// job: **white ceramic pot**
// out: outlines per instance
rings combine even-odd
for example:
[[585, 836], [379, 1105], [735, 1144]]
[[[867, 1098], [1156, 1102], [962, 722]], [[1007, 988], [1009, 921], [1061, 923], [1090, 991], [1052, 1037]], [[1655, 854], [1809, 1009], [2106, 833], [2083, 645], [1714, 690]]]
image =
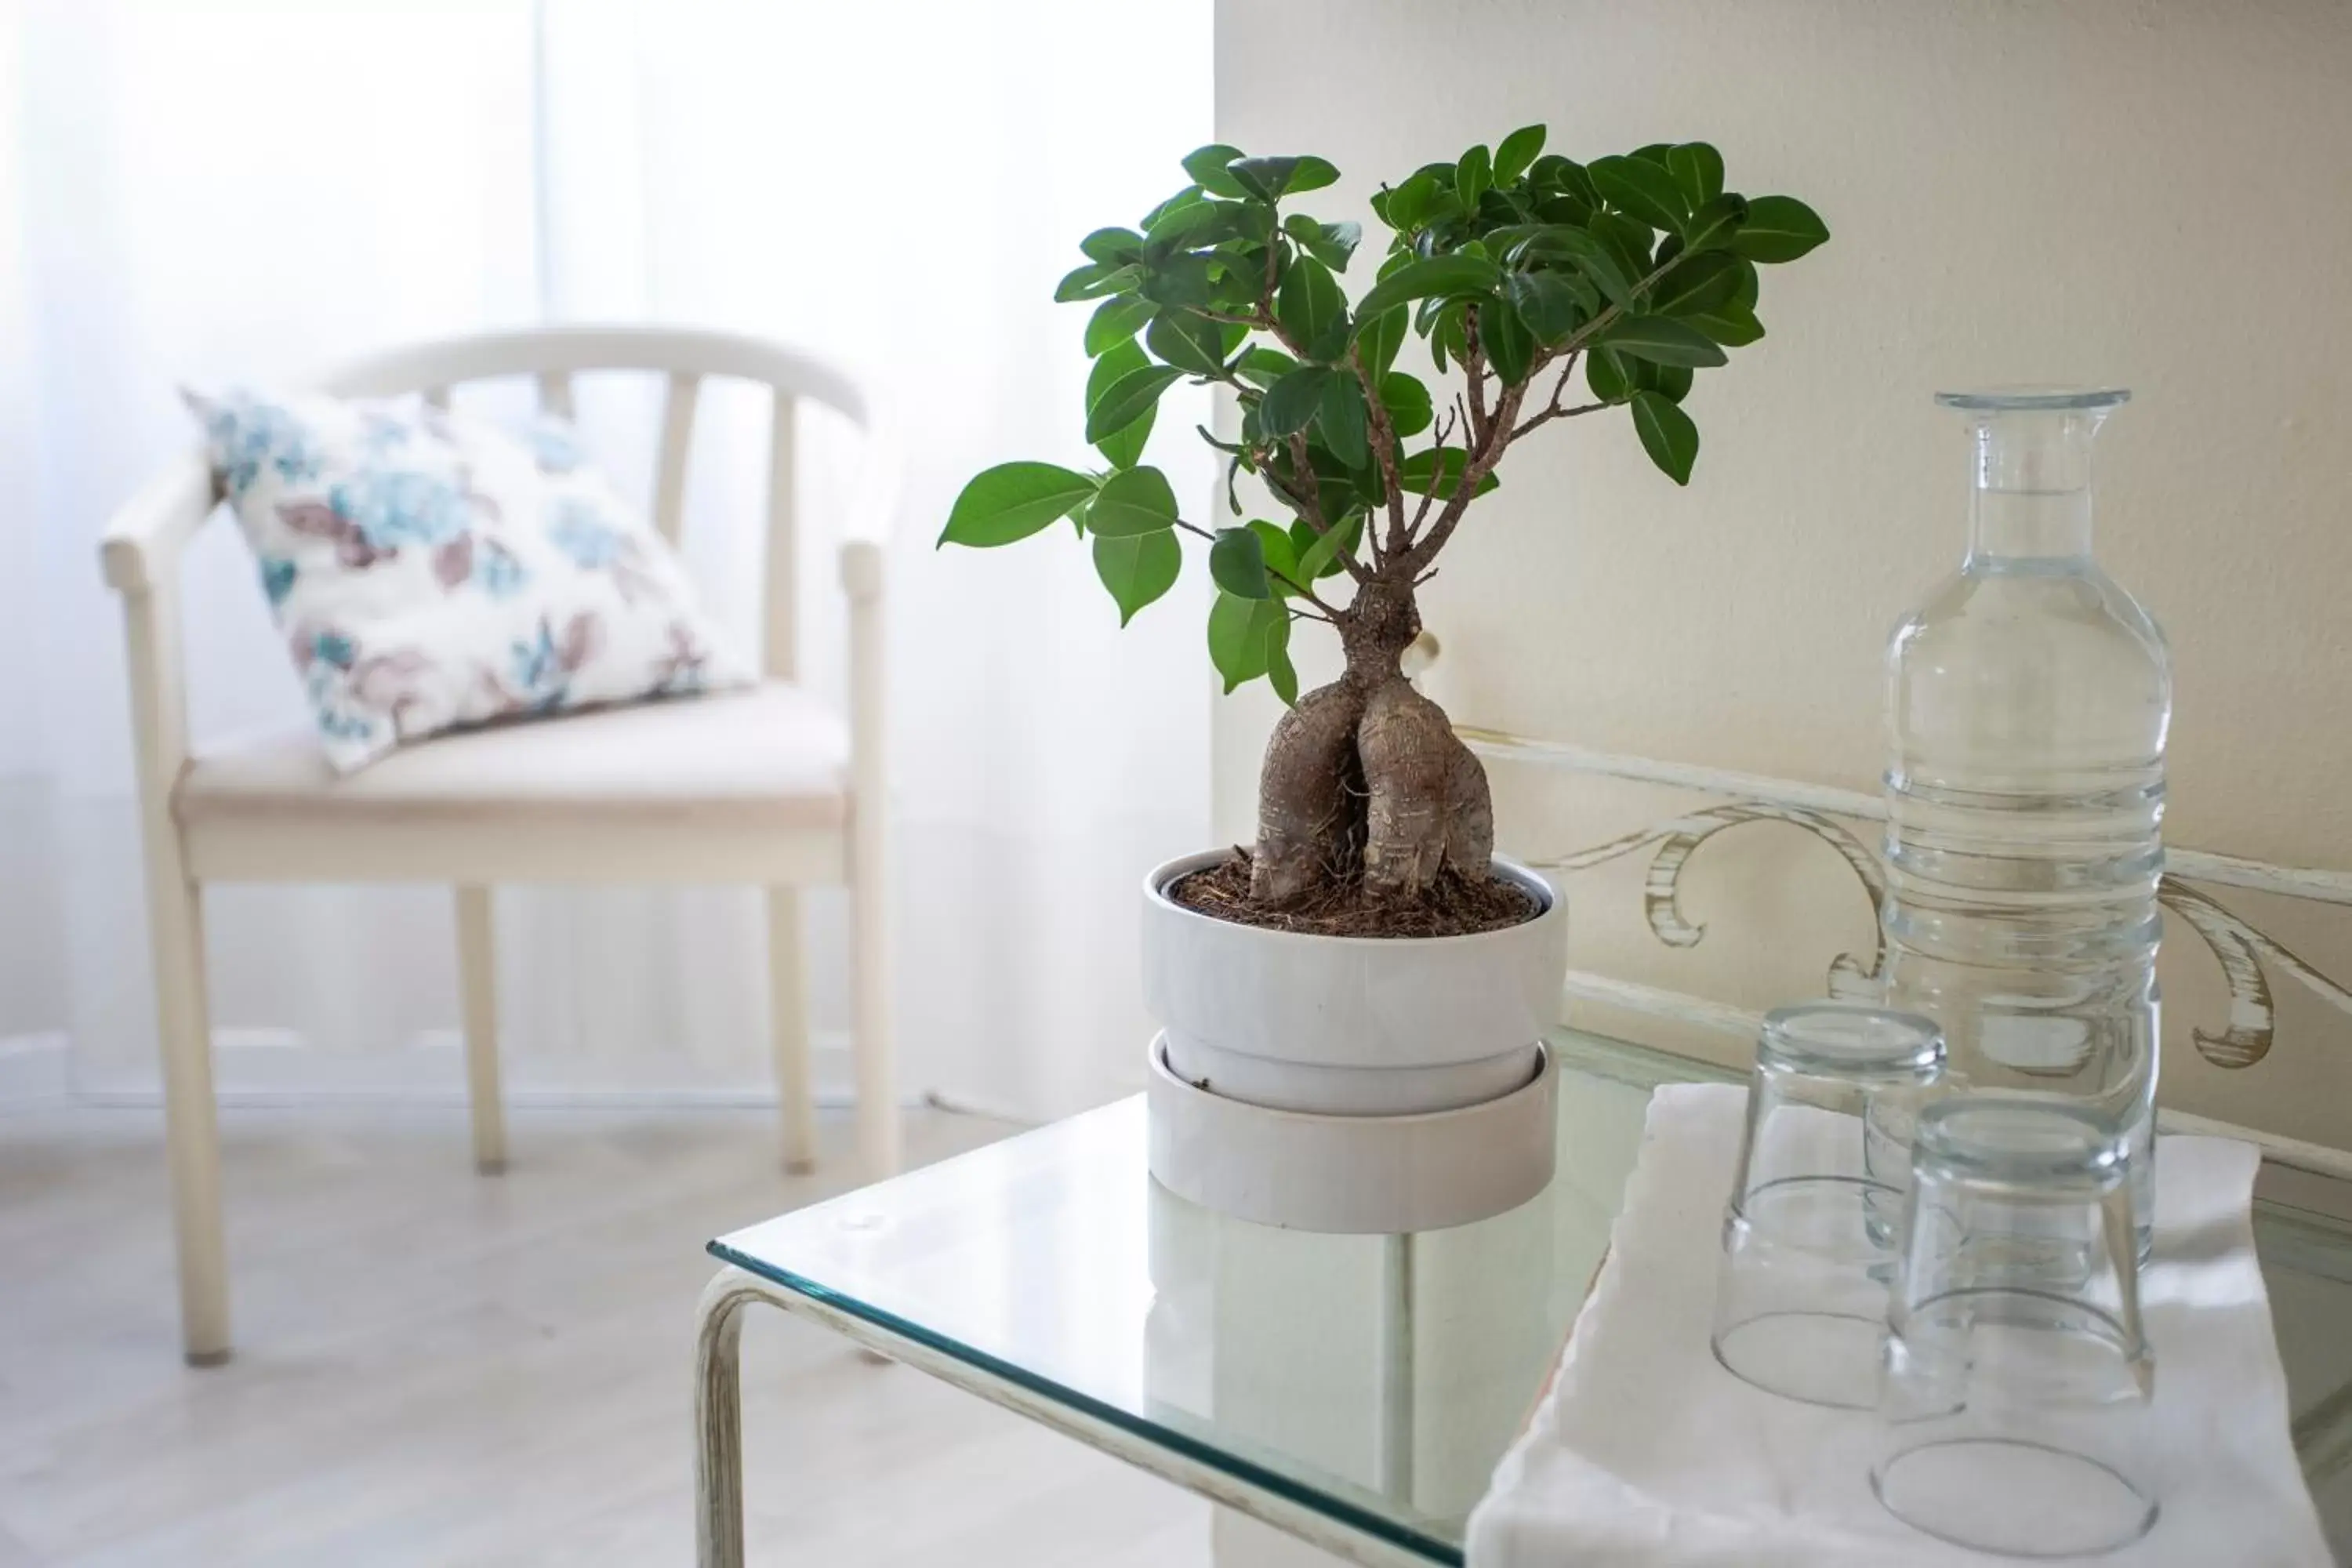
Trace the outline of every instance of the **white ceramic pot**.
[[1557, 1021], [1565, 967], [1566, 905], [1539, 875], [1497, 857], [1493, 868], [1538, 899], [1542, 912], [1519, 925], [1477, 934], [1431, 938], [1332, 937], [1256, 928], [1207, 916], [1176, 904], [1165, 891], [1178, 878], [1223, 860], [1221, 849], [1179, 858], [1153, 870], [1144, 888], [1142, 980], [1145, 1005], [1164, 1027], [1166, 1062], [1175, 1077], [1220, 1097], [1279, 1110], [1336, 1115], [1395, 1116], [1449, 1110], [1498, 1100], [1527, 1087], [1538, 1075], [1540, 1037]]

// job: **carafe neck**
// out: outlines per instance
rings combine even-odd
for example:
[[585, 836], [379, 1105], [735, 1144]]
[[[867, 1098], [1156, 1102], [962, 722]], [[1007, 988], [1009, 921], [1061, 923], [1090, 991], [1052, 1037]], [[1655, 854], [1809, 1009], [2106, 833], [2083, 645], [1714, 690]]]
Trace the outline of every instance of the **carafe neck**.
[[1973, 427], [1971, 512], [1968, 551], [1970, 563], [2058, 561], [2089, 556], [2093, 543], [2092, 444], [2104, 410], [2034, 410], [1979, 411]]

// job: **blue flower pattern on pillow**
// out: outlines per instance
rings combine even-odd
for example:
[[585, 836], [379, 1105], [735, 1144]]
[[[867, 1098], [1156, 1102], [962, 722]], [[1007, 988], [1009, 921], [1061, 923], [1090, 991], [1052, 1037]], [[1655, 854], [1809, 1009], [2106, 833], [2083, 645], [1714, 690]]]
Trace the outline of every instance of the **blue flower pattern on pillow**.
[[495, 542], [488, 542], [476, 552], [471, 577], [472, 584], [493, 600], [511, 599], [530, 583], [530, 574], [512, 552]]
[[266, 595], [273, 608], [283, 605], [299, 575], [296, 563], [282, 557], [264, 556], [258, 563], [260, 575]]
[[445, 477], [411, 469], [369, 469], [331, 488], [330, 498], [334, 511], [356, 528], [368, 545], [380, 552], [392, 552], [404, 545], [432, 547], [450, 541], [469, 528], [470, 511], [457, 487]]
[[514, 642], [509, 650], [510, 678], [525, 707], [536, 711], [545, 711], [562, 706], [567, 693], [569, 673], [562, 664], [550, 625], [542, 619], [534, 637]]
[[235, 394], [205, 407], [203, 416], [214, 462], [232, 495], [242, 497], [267, 468], [289, 483], [313, 478], [320, 469], [315, 437], [309, 426], [283, 407]]
[[548, 506], [547, 531], [551, 542], [583, 570], [599, 570], [611, 566], [624, 553], [625, 537], [606, 521], [600, 510], [591, 503], [569, 497], [556, 499]]

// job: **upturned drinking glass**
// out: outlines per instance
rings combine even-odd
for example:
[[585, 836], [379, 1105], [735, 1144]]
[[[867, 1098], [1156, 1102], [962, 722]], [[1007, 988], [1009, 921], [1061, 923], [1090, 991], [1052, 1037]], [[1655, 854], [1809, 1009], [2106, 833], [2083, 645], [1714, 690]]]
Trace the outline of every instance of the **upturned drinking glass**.
[[1720, 1364], [1758, 1388], [1808, 1403], [1863, 1409], [1874, 1404], [1914, 1118], [1939, 1076], [1943, 1042], [1927, 1019], [1852, 1004], [1819, 1003], [1780, 1008], [1768, 1015], [1759, 1035], [1741, 1152], [1725, 1219], [1712, 1345]]
[[1895, 630], [1887, 650], [1887, 889], [1882, 910], [1889, 1005], [1931, 1016], [1944, 1030], [1954, 1086], [2036, 1089], [2089, 1100], [2117, 1120], [2130, 1138], [2141, 1240], [2148, 1235], [2158, 1034], [2158, 952], [2165, 750], [2171, 708], [2170, 655], [2154, 618], [2102, 569], [2093, 553], [2093, 440], [2126, 392], [2028, 389], [1938, 395], [1971, 426], [1969, 532], [1961, 563]]
[[1889, 1312], [1880, 1405], [1884, 1433], [1871, 1483], [1888, 1511], [1925, 1533], [1969, 1548], [2014, 1557], [2065, 1557], [2105, 1552], [2138, 1539], [2156, 1524], [2159, 1503], [2150, 1478], [2154, 1363], [2142, 1329], [2124, 1133], [2095, 1107], [2046, 1096], [1979, 1091], [1930, 1104], [1918, 1118], [1902, 1267]]

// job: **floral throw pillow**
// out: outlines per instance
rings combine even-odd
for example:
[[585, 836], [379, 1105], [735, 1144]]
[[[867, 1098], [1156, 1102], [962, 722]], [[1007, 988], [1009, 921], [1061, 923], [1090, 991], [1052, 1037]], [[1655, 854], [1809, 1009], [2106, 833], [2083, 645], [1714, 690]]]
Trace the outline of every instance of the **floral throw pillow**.
[[430, 407], [236, 390], [187, 396], [204, 427], [210, 457], [257, 559], [263, 586], [309, 696], [329, 763], [349, 773], [401, 743], [461, 726], [746, 683], [749, 671], [721, 650], [670, 547], [584, 459], [569, 422], [541, 417], [520, 440], [488, 424]]

